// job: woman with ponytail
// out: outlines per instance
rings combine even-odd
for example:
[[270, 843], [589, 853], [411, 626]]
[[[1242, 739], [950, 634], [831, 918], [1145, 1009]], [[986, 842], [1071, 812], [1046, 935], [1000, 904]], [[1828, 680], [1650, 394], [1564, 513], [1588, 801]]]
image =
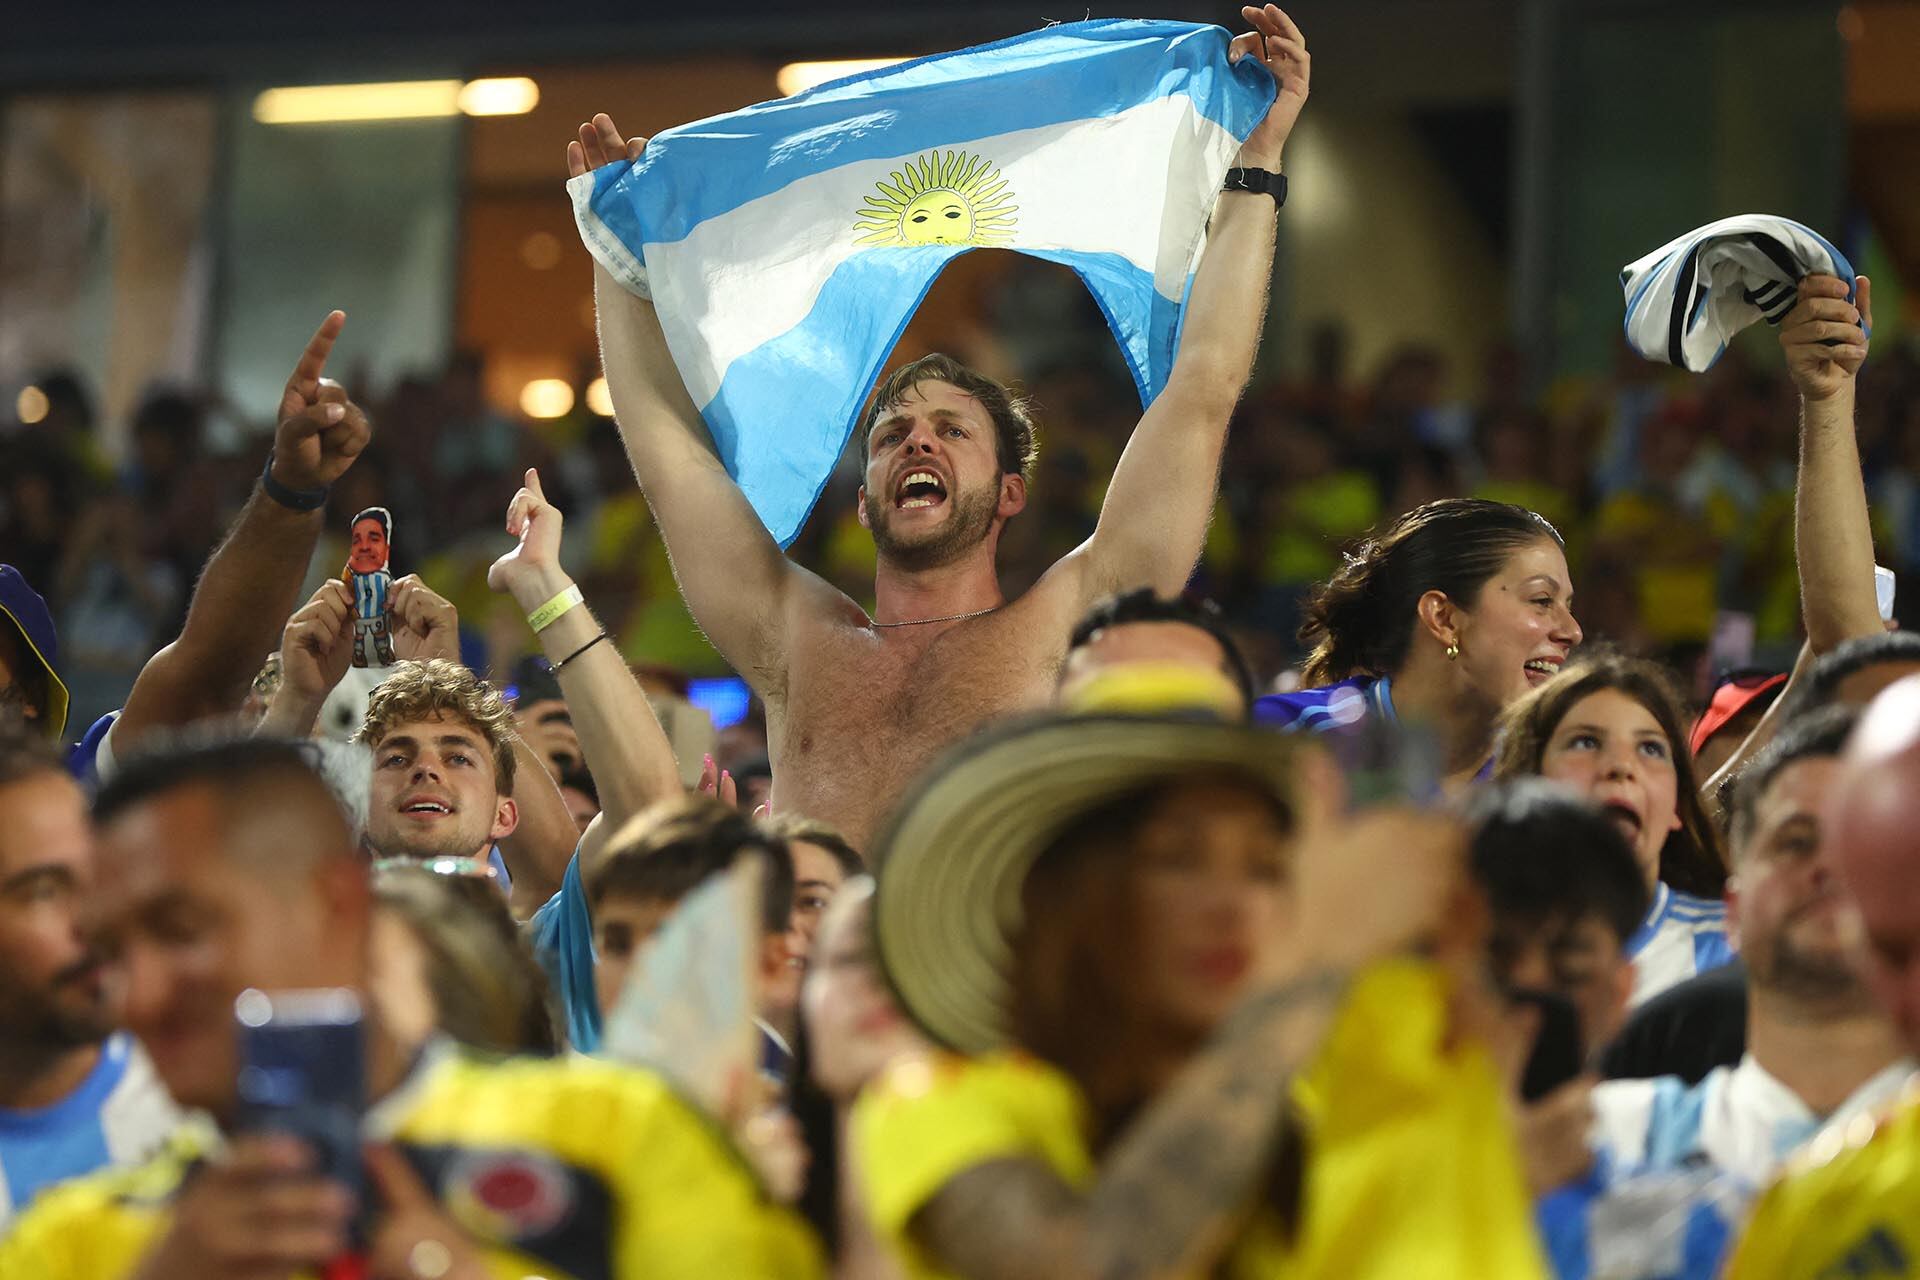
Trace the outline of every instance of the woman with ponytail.
[[1305, 690], [1259, 699], [1255, 719], [1279, 727], [1320, 732], [1343, 729], [1366, 719], [1419, 721], [1437, 733], [1449, 781], [1471, 780], [1491, 762], [1496, 724], [1508, 704], [1555, 676], [1583, 635], [1571, 612], [1572, 586], [1561, 537], [1546, 519], [1519, 506], [1457, 497], [1431, 502], [1407, 513], [1347, 556], [1344, 566], [1310, 598], [1299, 638], [1313, 648], [1304, 670]]

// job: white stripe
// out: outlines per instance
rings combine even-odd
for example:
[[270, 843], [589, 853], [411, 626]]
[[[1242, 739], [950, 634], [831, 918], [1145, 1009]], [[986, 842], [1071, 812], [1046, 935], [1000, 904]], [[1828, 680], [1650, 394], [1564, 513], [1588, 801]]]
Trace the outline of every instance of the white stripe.
[[[1010, 248], [1115, 253], [1154, 275], [1158, 292], [1178, 302], [1199, 256], [1219, 179], [1240, 144], [1224, 128], [1196, 112], [1186, 95], [1170, 95], [1107, 117], [1060, 123], [971, 141], [953, 149], [986, 158], [999, 169], [1017, 213]], [[859, 209], [880, 181], [924, 151], [886, 159], [853, 163], [801, 179], [700, 225], [681, 241], [648, 245], [646, 276], [689, 392], [697, 405], [711, 401], [732, 361], [792, 328], [809, 315], [830, 273], [855, 253], [887, 249], [857, 247]], [[753, 300], [716, 311], [714, 299], [732, 295]], [[573, 187], [578, 209], [582, 187]]]

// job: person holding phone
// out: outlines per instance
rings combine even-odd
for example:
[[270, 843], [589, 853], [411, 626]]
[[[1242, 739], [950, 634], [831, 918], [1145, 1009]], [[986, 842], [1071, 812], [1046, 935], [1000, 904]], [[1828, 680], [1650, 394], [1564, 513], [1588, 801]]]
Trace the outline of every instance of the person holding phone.
[[[773, 1204], [725, 1136], [651, 1073], [582, 1059], [467, 1060], [441, 1041], [410, 1053], [369, 1009], [375, 905], [370, 870], [335, 802], [299, 745], [257, 738], [199, 740], [128, 759], [96, 800], [101, 872], [95, 935], [103, 957], [127, 986], [127, 1019], [174, 1098], [214, 1121], [181, 1129], [162, 1155], [134, 1171], [72, 1182], [40, 1198], [0, 1245], [0, 1275], [52, 1280], [243, 1280], [294, 1273], [387, 1280], [477, 1280], [497, 1276], [812, 1277], [821, 1274], [817, 1248], [797, 1218]], [[284, 1052], [261, 1043], [282, 1012], [329, 1040], [348, 1033], [356, 1006], [364, 1107], [354, 1149], [329, 1141], [330, 1127], [275, 1124], [272, 1105], [304, 1090], [343, 1106], [352, 1095], [348, 1055]], [[263, 1089], [250, 1068], [280, 1072], [289, 1089]]]

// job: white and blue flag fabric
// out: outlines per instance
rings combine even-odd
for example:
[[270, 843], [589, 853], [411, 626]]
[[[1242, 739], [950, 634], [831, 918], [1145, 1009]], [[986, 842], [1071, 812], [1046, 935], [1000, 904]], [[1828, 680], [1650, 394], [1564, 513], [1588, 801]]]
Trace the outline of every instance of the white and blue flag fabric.
[[800, 95], [667, 130], [651, 139], [639, 161], [619, 161], [570, 180], [569, 189], [583, 242], [619, 283], [654, 301], [671, 354], [725, 465], [768, 528], [784, 546], [796, 535], [833, 469], [883, 362], [940, 270], [955, 257], [979, 247], [1002, 247], [1066, 265], [1088, 285], [1118, 341], [1145, 404], [1160, 393], [1173, 362], [1185, 300], [1227, 167], [1275, 98], [1275, 81], [1256, 58], [1229, 65], [1230, 36], [1223, 28], [1168, 21], [1098, 20], [1056, 25], [996, 43], [908, 62], [821, 86]]
[[1593, 1089], [1594, 1126], [1588, 1138], [1595, 1162], [1585, 1177], [1540, 1199], [1535, 1214], [1558, 1280], [1711, 1280], [1720, 1275], [1729, 1249], [1755, 1199], [1790, 1155], [1823, 1135], [1840, 1133], [1858, 1117], [1872, 1116], [1891, 1104], [1914, 1076], [1915, 1062], [1903, 1058], [1865, 1081], [1831, 1114], [1820, 1116], [1749, 1054], [1735, 1067], [1719, 1067], [1691, 1087], [1678, 1077], [1608, 1081]]
[[1620, 274], [1626, 301], [1625, 336], [1643, 357], [1699, 373], [1714, 365], [1734, 335], [1760, 320], [1776, 325], [1796, 302], [1798, 282], [1809, 274], [1832, 274], [1847, 284], [1849, 301], [1854, 301], [1854, 269], [1842, 252], [1808, 226], [1776, 215], [1750, 214], [1723, 219], [1693, 230], [1625, 267]]

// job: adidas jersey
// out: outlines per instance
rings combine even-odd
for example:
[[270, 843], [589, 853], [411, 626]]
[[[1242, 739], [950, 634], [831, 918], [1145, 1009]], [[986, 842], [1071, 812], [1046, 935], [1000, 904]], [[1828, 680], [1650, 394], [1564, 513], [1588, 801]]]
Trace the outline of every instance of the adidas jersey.
[[1913, 1062], [1897, 1062], [1865, 1082], [1829, 1117], [1816, 1116], [1797, 1095], [1747, 1055], [1735, 1068], [1718, 1068], [1693, 1087], [1676, 1077], [1606, 1082], [1593, 1090], [1595, 1163], [1587, 1178], [1542, 1199], [1538, 1218], [1560, 1280], [1708, 1280], [1718, 1275], [1729, 1245], [1753, 1200], [1784, 1159], [1827, 1125], [1842, 1126], [1885, 1105], [1913, 1074]]
[[1635, 983], [1629, 1005], [1633, 1007], [1681, 982], [1731, 961], [1735, 953], [1727, 938], [1725, 906], [1721, 901], [1694, 897], [1658, 883], [1647, 915], [1625, 948], [1635, 967]]
[[[501, 1280], [540, 1276], [550, 1280], [712, 1280], [719, 1277], [810, 1280], [825, 1273], [816, 1243], [799, 1218], [768, 1200], [751, 1171], [718, 1130], [652, 1074], [589, 1059], [477, 1061], [443, 1047], [430, 1050], [407, 1083], [369, 1112], [368, 1135], [395, 1141]], [[220, 1139], [209, 1124], [196, 1119], [180, 1126], [162, 1154], [141, 1167], [67, 1183], [18, 1218], [0, 1245], [0, 1276], [56, 1280], [118, 1280], [129, 1275], [169, 1223], [173, 1201]]]
[[1896, 1108], [1878, 1123], [1864, 1116], [1821, 1133], [1761, 1200], [1726, 1272], [1726, 1280], [1915, 1280], [1920, 1277], [1920, 1088], [1909, 1088]]
[[181, 1116], [135, 1039], [121, 1032], [104, 1042], [99, 1062], [75, 1090], [49, 1106], [28, 1110], [0, 1108], [0, 1226], [44, 1188], [106, 1168], [140, 1162], [155, 1154]]

